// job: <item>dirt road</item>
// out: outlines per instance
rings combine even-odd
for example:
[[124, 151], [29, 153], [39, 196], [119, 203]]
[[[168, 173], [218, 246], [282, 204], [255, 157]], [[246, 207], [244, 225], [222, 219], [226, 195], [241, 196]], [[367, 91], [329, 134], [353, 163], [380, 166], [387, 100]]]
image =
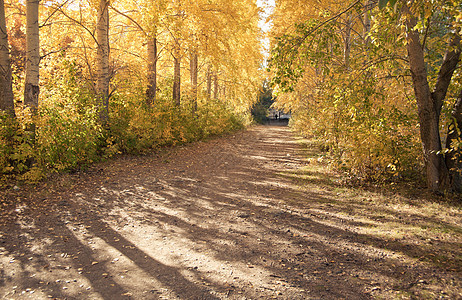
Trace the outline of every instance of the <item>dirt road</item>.
[[8, 190], [1, 195], [7, 199], [19, 199], [22, 204], [4, 216], [0, 231], [0, 298], [9, 299], [317, 299], [409, 298], [426, 293], [444, 298], [462, 298], [459, 264], [449, 270], [418, 259], [430, 253], [423, 247], [408, 247], [406, 243], [363, 233], [357, 228], [371, 226], [366, 220], [348, 216], [359, 207], [343, 205], [336, 191], [307, 190], [297, 176], [297, 173], [316, 181], [315, 174], [302, 173], [311, 149], [302, 148], [286, 127], [257, 127], [225, 137], [169, 150], [162, 154], [140, 157], [122, 157], [100, 165], [91, 171], [68, 175], [53, 180], [36, 189]]

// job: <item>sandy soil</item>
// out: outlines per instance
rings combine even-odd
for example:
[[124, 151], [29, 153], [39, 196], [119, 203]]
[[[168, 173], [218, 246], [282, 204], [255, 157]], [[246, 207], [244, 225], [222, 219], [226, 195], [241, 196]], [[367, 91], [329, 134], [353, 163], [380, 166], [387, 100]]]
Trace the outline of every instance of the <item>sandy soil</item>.
[[460, 266], [460, 240], [451, 241], [455, 263], [447, 267], [418, 258], [429, 257], [434, 248], [408, 244], [405, 240], [383, 238], [358, 230], [370, 225], [348, 214], [359, 207], [345, 207], [338, 204], [340, 195], [334, 191], [308, 190], [293, 176], [308, 164], [308, 149], [301, 147], [287, 127], [261, 126], [221, 138], [200, 142], [142, 157], [121, 157], [97, 166], [90, 171], [59, 176], [35, 188], [8, 189], [0, 194], [4, 201], [19, 204], [2, 212], [0, 226], [0, 297], [7, 299], [356, 299], [438, 298], [462, 299], [462, 272]]

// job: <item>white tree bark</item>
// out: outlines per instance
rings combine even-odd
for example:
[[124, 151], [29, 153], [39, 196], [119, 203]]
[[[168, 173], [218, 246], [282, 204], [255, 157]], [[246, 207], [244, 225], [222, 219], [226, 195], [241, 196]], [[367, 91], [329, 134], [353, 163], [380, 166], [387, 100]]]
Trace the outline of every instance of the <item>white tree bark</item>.
[[39, 42], [39, 0], [27, 0], [26, 5], [26, 55], [25, 78], [24, 104], [31, 108], [32, 112], [36, 111], [38, 107], [39, 93], [39, 65], [40, 61]]
[[12, 87], [12, 76], [10, 59], [9, 54], [9, 50], [8, 37], [6, 27], [5, 13], [4, 6], [4, 0], [0, 0], [0, 110], [5, 111], [9, 114], [13, 116], [15, 115], [14, 109], [14, 105]]
[[97, 47], [97, 55], [96, 62], [97, 70], [96, 91], [99, 103], [100, 115], [100, 119], [103, 123], [107, 123], [109, 116], [109, 60], [109, 15], [108, 10], [109, 4], [109, 0], [100, 0], [97, 13], [98, 15], [96, 31]]

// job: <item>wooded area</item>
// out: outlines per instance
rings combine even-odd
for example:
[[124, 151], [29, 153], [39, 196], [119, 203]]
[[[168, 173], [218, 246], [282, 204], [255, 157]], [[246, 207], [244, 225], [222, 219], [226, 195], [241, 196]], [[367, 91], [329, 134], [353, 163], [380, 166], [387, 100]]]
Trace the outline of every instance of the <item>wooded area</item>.
[[461, 190], [461, 112], [462, 92], [460, 64], [462, 17], [462, 5], [460, 1], [408, 1], [386, 0], [350, 1], [348, 6], [337, 1], [300, 1], [285, 0], [277, 1], [274, 16], [272, 58], [270, 65], [275, 75], [273, 81], [279, 93], [278, 103], [280, 107], [292, 110], [295, 115], [294, 126], [306, 134], [313, 134], [324, 139], [325, 145], [336, 157], [338, 166], [348, 171], [359, 180], [397, 180], [425, 174], [428, 188], [435, 191]]
[[461, 73], [462, 2], [458, 0], [197, 0], [0, 0], [0, 297], [11, 299], [462, 299], [462, 86]]
[[159, 146], [182, 143], [229, 131], [248, 123], [250, 106], [256, 101], [261, 78], [262, 55], [260, 49], [259, 9], [254, 1], [226, 1], [140, 0], [118, 1], [99, 0], [5, 1], [0, 2], [1, 47], [1, 90], [0, 171], [2, 179], [14, 178], [33, 182], [54, 171], [79, 169], [91, 163], [118, 153], [143, 153]]
[[[250, 111], [266, 83], [263, 69], [262, 32], [258, 25], [262, 10], [255, 1], [190, 0], [50, 0], [2, 1], [0, 14], [1, 38], [1, 94], [0, 169], [3, 180], [10, 178], [35, 181], [54, 171], [79, 169], [95, 161], [120, 153], [143, 153], [159, 146], [186, 142], [229, 131], [250, 123]], [[462, 19], [462, 4], [458, 1], [354, 0], [346, 5], [337, 1], [319, 1], [277, 0], [269, 19], [273, 25], [270, 33], [271, 51], [268, 68], [277, 108], [292, 113], [291, 125], [303, 134], [315, 136], [332, 156], [336, 167], [349, 173], [352, 180], [390, 182], [425, 177], [428, 188], [437, 192], [462, 191], [461, 159], [462, 93], [460, 62]]]

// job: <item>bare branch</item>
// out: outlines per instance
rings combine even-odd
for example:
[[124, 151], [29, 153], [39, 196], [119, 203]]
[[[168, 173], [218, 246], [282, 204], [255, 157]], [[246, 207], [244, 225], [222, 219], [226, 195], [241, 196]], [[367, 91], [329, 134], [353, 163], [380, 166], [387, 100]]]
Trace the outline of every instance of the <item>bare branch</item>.
[[116, 9], [114, 6], [110, 5], [109, 7], [117, 13], [125, 17], [131, 21], [134, 24], [142, 31], [145, 36], [147, 36], [147, 34], [145, 30], [143, 28], [138, 22], [128, 15], [127, 14]]
[[354, 2], [344, 10], [338, 13], [324, 21], [319, 24], [314, 28], [307, 33], [305, 35], [299, 42], [296, 47], [300, 47], [308, 37], [309, 36], [314, 33], [325, 25], [336, 19], [345, 13], [351, 10], [356, 5], [361, 2], [361, 0], [357, 0]]
[[70, 0], [67, 0], [65, 1], [57, 7], [56, 8], [44, 21], [42, 25], [39, 26], [39, 28], [46, 26], [48, 26], [47, 22], [52, 18], [54, 14], [62, 9], [62, 7], [66, 5]]
[[98, 43], [98, 42], [93, 32], [80, 21], [79, 21], [75, 19], [69, 15], [63, 10], [60, 8], [59, 7], [59, 11], [66, 17], [73, 22], [81, 27], [90, 34], [90, 35], [95, 42], [97, 45]]

